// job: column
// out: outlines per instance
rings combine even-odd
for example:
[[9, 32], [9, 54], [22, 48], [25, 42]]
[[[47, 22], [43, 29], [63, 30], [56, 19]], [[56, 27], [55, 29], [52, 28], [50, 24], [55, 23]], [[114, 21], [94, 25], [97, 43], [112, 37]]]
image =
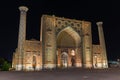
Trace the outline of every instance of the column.
[[96, 23], [98, 27], [99, 37], [101, 50], [102, 58], [102, 67], [104, 68], [108, 68], [107, 58], [106, 49], [104, 37], [104, 34], [102, 26], [103, 22], [98, 22]]
[[18, 68], [15, 70], [19, 70], [18, 71], [23, 69], [23, 56], [24, 52], [23, 54], [24, 50], [24, 46], [23, 46], [26, 39], [26, 15], [28, 14], [26, 14], [28, 10], [28, 8], [24, 6], [20, 6], [19, 8], [20, 12], [20, 18], [19, 29], [18, 42], [18, 55], [19, 53], [18, 57], [19, 55], [18, 60], [19, 58], [18, 63], [16, 66]]

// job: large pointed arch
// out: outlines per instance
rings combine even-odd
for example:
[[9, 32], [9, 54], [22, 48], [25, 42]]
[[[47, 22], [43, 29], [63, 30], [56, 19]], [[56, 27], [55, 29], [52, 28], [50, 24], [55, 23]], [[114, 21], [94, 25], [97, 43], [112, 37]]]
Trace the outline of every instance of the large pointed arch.
[[67, 27], [65, 28], [58, 33], [57, 38], [57, 44], [59, 48], [59, 46], [64, 47], [69, 47], [67, 46], [72, 47], [78, 47], [80, 45], [81, 39], [78, 33], [71, 27]]

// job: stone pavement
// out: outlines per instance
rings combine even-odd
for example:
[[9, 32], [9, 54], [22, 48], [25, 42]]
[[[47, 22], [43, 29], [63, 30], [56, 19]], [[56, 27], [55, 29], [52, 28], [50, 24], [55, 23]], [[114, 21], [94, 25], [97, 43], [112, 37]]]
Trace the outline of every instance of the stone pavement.
[[95, 69], [97, 70], [93, 69], [58, 69], [56, 70], [47, 70], [30, 72], [20, 71], [0, 71], [0, 80], [120, 80], [120, 69]]

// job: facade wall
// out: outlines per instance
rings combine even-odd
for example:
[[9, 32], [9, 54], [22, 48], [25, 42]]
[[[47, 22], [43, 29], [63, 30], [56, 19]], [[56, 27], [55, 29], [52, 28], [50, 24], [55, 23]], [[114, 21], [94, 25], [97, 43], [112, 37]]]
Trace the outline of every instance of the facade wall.
[[[60, 68], [64, 68], [77, 67], [82, 68], [80, 67], [87, 68], [104, 68], [102, 60], [102, 56], [101, 49], [100, 45], [93, 45], [92, 42], [92, 35], [91, 26], [91, 22], [64, 18], [52, 16], [44, 15], [41, 18], [41, 28], [40, 41], [34, 40], [35, 39], [30, 40], [26, 40], [24, 44], [24, 53], [22, 54], [23, 58], [24, 59], [19, 60], [22, 64], [23, 71], [24, 70], [38, 70], [45, 69]], [[17, 49], [13, 56], [13, 61], [12, 66], [17, 69], [16, 65], [18, 64], [18, 59], [16, 58], [20, 56], [19, 55], [17, 51]], [[63, 42], [66, 41], [65, 43]]]
[[101, 49], [100, 45], [93, 45], [93, 64], [94, 68], [103, 68], [103, 54], [101, 52], [102, 49]]
[[[23, 57], [23, 59], [19, 61], [21, 62], [23, 66], [22, 69], [24, 70], [28, 70], [28, 71], [32, 70], [36, 69], [34, 70], [38, 70], [42, 69], [42, 53], [40, 49], [41, 49], [40, 46], [40, 42], [35, 40], [27, 40], [25, 41], [24, 50], [24, 54], [22, 55]], [[15, 56], [13, 58], [13, 62], [12, 66], [16, 69], [17, 69], [17, 66], [16, 66], [18, 62], [18, 57], [19, 53], [16, 51], [13, 56]], [[33, 60], [34, 56], [35, 58], [35, 60]], [[35, 69], [34, 67], [35, 65]], [[35, 61], [35, 64], [34, 62]]]

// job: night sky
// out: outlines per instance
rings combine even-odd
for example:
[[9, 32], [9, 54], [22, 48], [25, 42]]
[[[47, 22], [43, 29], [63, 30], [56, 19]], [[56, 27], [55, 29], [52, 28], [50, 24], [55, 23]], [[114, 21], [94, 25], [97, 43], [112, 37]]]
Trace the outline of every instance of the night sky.
[[103, 26], [106, 44], [108, 59], [111, 60], [115, 60], [118, 58], [120, 58], [120, 36], [120, 7], [119, 2], [115, 2], [115, 0], [106, 2], [104, 2], [105, 0], [101, 1], [103, 0], [98, 1], [98, 0], [93, 1], [91, 0], [55, 0], [15, 0], [1, 0], [0, 5], [0, 47], [0, 57], [3, 57], [11, 61], [12, 59], [12, 55], [15, 50], [17, 46], [18, 37], [19, 19], [19, 12], [20, 14], [18, 7], [22, 5], [27, 6], [29, 9], [27, 16], [27, 39], [35, 38], [35, 39], [39, 40], [40, 28], [40, 21], [41, 17], [43, 14], [54, 15], [60, 17], [70, 18], [71, 19], [84, 20], [92, 22], [93, 38], [93, 43], [95, 44], [99, 44], [98, 37], [96, 22], [99, 21], [103, 21]]

